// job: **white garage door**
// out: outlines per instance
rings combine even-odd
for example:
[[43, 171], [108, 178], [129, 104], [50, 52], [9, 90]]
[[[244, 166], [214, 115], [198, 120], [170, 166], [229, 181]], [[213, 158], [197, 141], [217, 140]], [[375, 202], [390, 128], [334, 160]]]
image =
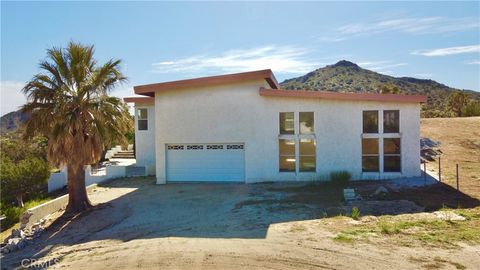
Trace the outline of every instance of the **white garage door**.
[[214, 181], [237, 182], [243, 182], [245, 178], [244, 173], [244, 144], [171, 144], [167, 145], [167, 160], [166, 164], [167, 172], [167, 181], [171, 182], [180, 181]]

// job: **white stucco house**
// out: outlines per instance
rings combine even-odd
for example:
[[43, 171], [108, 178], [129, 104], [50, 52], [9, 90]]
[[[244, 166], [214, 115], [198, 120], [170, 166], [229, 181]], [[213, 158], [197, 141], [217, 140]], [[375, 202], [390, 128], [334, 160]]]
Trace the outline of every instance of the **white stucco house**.
[[137, 97], [125, 98], [125, 102], [135, 103], [135, 151], [138, 166], [146, 166], [148, 175], [156, 175], [157, 184], [182, 181], [210, 181], [241, 182], [327, 180], [332, 171], [349, 171], [354, 179], [377, 179], [421, 176], [419, 134], [421, 103], [426, 102], [426, 96], [361, 93], [341, 93], [321, 91], [291, 90], [281, 90], [271, 70], [256, 71], [136, 86], [134, 90]]

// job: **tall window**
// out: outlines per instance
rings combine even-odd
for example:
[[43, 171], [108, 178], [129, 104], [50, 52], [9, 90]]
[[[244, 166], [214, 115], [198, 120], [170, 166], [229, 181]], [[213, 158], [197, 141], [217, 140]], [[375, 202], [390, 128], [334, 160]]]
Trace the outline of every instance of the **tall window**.
[[299, 152], [300, 157], [299, 170], [302, 172], [315, 172], [316, 168], [316, 144], [314, 139], [301, 139], [299, 140], [300, 148], [300, 154]]
[[374, 110], [376, 111], [363, 111], [363, 133], [378, 133], [378, 111]]
[[379, 139], [377, 138], [363, 138], [362, 141], [362, 171], [365, 172], [379, 172]]
[[397, 110], [385, 110], [383, 113], [383, 127], [384, 133], [399, 133], [399, 111]]
[[383, 142], [384, 160], [384, 172], [401, 172], [401, 156], [400, 147], [401, 139], [399, 138], [384, 138]]
[[312, 112], [300, 112], [299, 115], [299, 124], [300, 134], [313, 134], [314, 132], [314, 113]]
[[287, 139], [279, 139], [279, 164], [280, 172], [295, 172], [296, 170], [296, 163], [295, 144], [295, 140]]
[[[280, 172], [316, 172], [316, 144], [314, 132], [314, 112], [300, 112], [296, 116], [294, 112], [281, 112], [279, 115], [279, 128], [280, 132], [279, 137], [279, 168]], [[298, 115], [298, 126], [295, 122], [295, 119]]]
[[294, 127], [294, 113], [292, 112], [281, 112], [279, 118], [280, 130], [280, 134], [292, 134], [292, 136], [295, 132]]
[[148, 130], [148, 110], [145, 108], [141, 108], [137, 110], [138, 129], [139, 130]]

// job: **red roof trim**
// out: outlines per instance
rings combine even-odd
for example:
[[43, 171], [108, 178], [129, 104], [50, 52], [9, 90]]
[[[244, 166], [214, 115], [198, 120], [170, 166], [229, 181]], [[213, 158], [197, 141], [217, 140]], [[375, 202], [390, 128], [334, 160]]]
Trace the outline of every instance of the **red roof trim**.
[[427, 101], [427, 97], [422, 95], [411, 95], [389, 94], [365, 93], [343, 93], [324, 91], [300, 90], [267, 89], [261, 87], [259, 90], [259, 94], [262, 96], [296, 97], [299, 98], [312, 98], [334, 100], [346, 100], [369, 101], [393, 102], [412, 103], [424, 103]]
[[126, 97], [122, 100], [124, 100], [124, 102], [129, 103], [150, 104], [154, 104], [154, 98], [150, 97]]
[[270, 69], [256, 71], [239, 73], [205, 77], [168, 82], [152, 84], [135, 86], [133, 91], [137, 94], [149, 96], [153, 97], [155, 92], [175, 89], [179, 89], [204, 86], [225, 84], [228, 83], [235, 83], [250, 80], [261, 79], [265, 79], [271, 88], [275, 89], [279, 88], [278, 83], [273, 73]]

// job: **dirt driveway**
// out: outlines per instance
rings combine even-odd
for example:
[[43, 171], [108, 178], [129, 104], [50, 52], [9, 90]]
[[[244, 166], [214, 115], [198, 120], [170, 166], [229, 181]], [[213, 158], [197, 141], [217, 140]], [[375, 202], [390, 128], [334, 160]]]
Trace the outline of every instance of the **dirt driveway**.
[[[93, 202], [101, 205], [96, 210], [68, 220], [60, 218], [38, 239], [23, 250], [9, 254], [2, 258], [2, 270], [21, 266], [22, 259], [35, 259], [44, 266], [50, 265], [49, 269], [201, 269], [360, 269], [416, 269], [438, 257], [459, 260], [467, 267], [480, 266], [479, 247], [466, 247], [462, 249], [427, 249], [419, 247], [401, 247], [388, 243], [383, 246], [368, 244], [347, 244], [334, 241], [335, 234], [324, 228], [330, 225], [320, 218], [345, 209], [339, 202], [340, 194], [326, 190], [324, 194], [304, 192], [304, 185], [266, 184], [247, 185], [239, 184], [181, 184], [155, 185], [153, 178], [134, 178], [114, 181], [93, 191], [90, 196]], [[406, 212], [420, 211], [414, 205], [406, 204]], [[439, 266], [454, 269], [454, 264], [446, 263]]]

